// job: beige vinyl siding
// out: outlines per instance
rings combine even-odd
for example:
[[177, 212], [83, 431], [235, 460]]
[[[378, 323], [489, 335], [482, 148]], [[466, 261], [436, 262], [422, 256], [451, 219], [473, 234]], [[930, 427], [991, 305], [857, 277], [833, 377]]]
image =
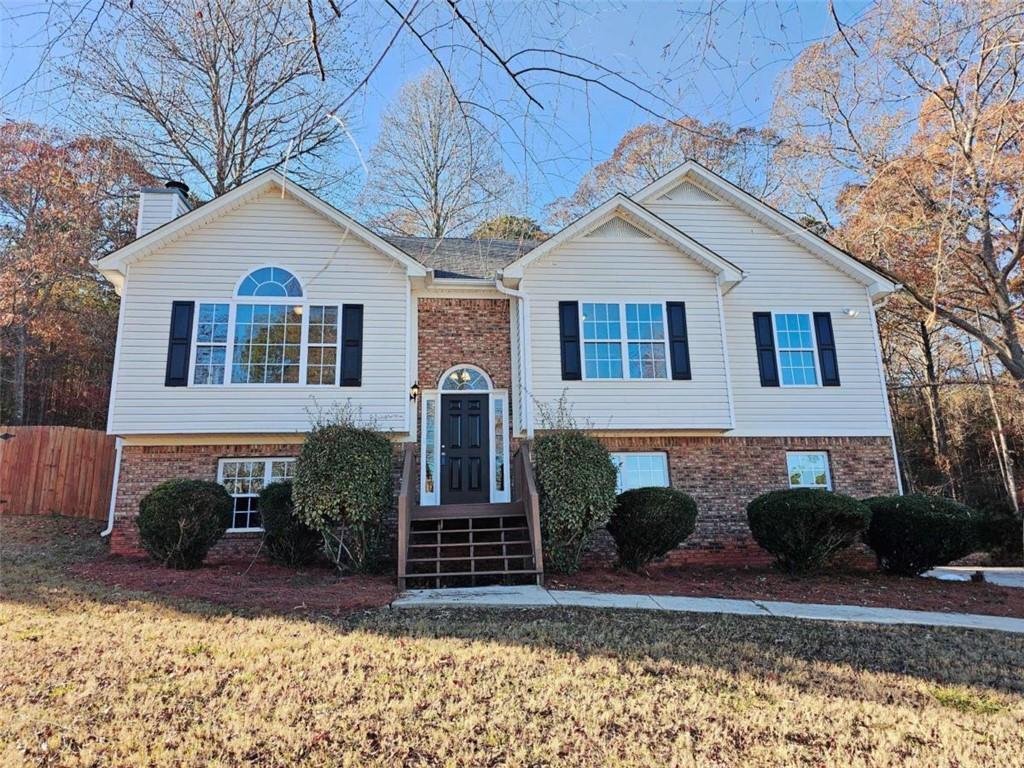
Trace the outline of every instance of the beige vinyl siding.
[[[537, 430], [545, 427], [536, 404], [553, 406], [565, 390], [577, 423], [597, 429], [727, 429], [730, 417], [715, 276], [674, 248], [654, 238], [604, 239], [590, 237], [573, 240], [529, 266], [521, 286], [530, 297], [530, 318], [532, 385], [528, 395], [535, 409]], [[685, 301], [692, 373], [691, 381], [641, 380], [561, 381], [558, 301], [650, 302]]]
[[[125, 289], [123, 325], [109, 430], [117, 434], [175, 433], [271, 433], [309, 430], [310, 412], [349, 404], [387, 430], [407, 431], [407, 280], [404, 268], [294, 199], [282, 198], [278, 191], [265, 193], [130, 265]], [[171, 304], [176, 300], [230, 302], [238, 282], [250, 269], [273, 264], [292, 271], [303, 283], [308, 301], [329, 304], [355, 303], [364, 305], [362, 387], [275, 385], [231, 385], [211, 387], [164, 387]]]
[[[745, 271], [746, 279], [723, 297], [736, 419], [735, 435], [888, 435], [890, 431], [885, 403], [884, 375], [879, 366], [868, 297], [863, 285], [727, 203], [676, 203], [659, 200], [646, 204], [655, 213]], [[841, 381], [841, 387], [791, 388], [761, 388], [756, 357], [752, 315], [755, 311], [831, 313]], [[847, 317], [846, 309], [859, 311], [858, 318]]]

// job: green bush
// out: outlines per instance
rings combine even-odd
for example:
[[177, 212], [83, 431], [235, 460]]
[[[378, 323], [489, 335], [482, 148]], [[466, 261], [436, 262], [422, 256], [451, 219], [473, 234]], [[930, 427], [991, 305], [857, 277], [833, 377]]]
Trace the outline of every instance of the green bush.
[[158, 485], [141, 500], [136, 521], [142, 545], [149, 555], [166, 567], [177, 569], [194, 569], [201, 565], [208, 551], [223, 535], [232, 521], [233, 499], [219, 483], [199, 480], [170, 480]]
[[538, 437], [534, 449], [537, 483], [541, 509], [541, 521], [546, 567], [553, 572], [572, 573], [579, 569], [583, 549], [591, 533], [608, 522], [616, 500], [616, 470], [608, 452], [598, 440], [578, 430], [559, 430]]
[[788, 572], [804, 572], [821, 567], [839, 552], [853, 544], [867, 527], [870, 519], [870, 510], [856, 499], [824, 490], [803, 488], [772, 491], [756, 498], [747, 505], [747, 516], [752, 535], [760, 546], [775, 556], [777, 567]]
[[321, 533], [309, 527], [295, 515], [292, 499], [292, 483], [288, 481], [273, 483], [263, 488], [259, 495], [259, 509], [264, 530], [264, 543], [268, 556], [275, 563], [292, 567], [308, 565], [315, 561], [323, 544], [323, 537]]
[[637, 571], [657, 557], [661, 557], [678, 546], [694, 532], [697, 515], [697, 506], [693, 499], [685, 493], [671, 488], [659, 487], [646, 487], [626, 491], [618, 496], [616, 505], [607, 527], [616, 544], [620, 564], [632, 571]]
[[941, 566], [976, 551], [980, 546], [982, 516], [970, 508], [946, 498], [912, 494], [904, 496], [886, 496], [870, 498], [863, 502], [872, 510], [872, 520], [864, 540], [875, 553], [882, 568], [890, 572], [905, 575], [917, 575], [937, 566]]
[[322, 534], [327, 552], [336, 564], [358, 572], [373, 570], [378, 564], [383, 548], [382, 525], [385, 513], [391, 509], [393, 497], [392, 476], [392, 447], [388, 438], [377, 430], [344, 424], [317, 425], [307, 436], [297, 461], [292, 492], [296, 515], [304, 524]]

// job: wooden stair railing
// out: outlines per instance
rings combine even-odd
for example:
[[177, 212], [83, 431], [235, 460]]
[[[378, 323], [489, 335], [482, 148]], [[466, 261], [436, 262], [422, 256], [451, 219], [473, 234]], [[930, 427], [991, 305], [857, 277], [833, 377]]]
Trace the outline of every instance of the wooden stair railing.
[[533, 469], [530, 445], [530, 441], [523, 441], [513, 459], [513, 488], [514, 500], [521, 501], [528, 525], [533, 551], [538, 585], [543, 586], [543, 560], [539, 495]]
[[408, 550], [411, 522], [414, 490], [413, 479], [415, 462], [414, 445], [408, 444], [404, 447], [403, 456], [403, 465], [398, 500], [398, 589], [405, 589], [406, 581]]

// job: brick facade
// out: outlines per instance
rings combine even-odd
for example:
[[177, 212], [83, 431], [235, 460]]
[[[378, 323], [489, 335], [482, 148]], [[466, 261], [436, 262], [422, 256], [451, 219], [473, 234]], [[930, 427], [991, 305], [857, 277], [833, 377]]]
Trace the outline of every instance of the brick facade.
[[[670, 555], [669, 559], [676, 563], [730, 565], [765, 563], [770, 558], [750, 537], [745, 510], [746, 504], [761, 493], [788, 486], [786, 451], [824, 451], [828, 453], [833, 489], [837, 492], [860, 498], [897, 492], [896, 472], [890, 439], [883, 437], [624, 437], [603, 436], [602, 441], [610, 451], [663, 451], [668, 455], [669, 476], [672, 486], [689, 494], [696, 500], [699, 512], [696, 530], [684, 546]], [[595, 541], [598, 550], [605, 551], [609, 542]]]
[[[144, 555], [134, 523], [140, 501], [153, 487], [168, 479], [198, 479], [216, 481], [218, 461], [223, 458], [280, 458], [297, 456], [301, 446], [295, 443], [275, 444], [242, 444], [224, 445], [123, 446], [115, 509], [115, 520], [110, 542], [111, 554], [135, 557]], [[257, 555], [261, 539], [261, 533], [227, 533], [208, 554], [207, 562], [225, 562], [251, 558]], [[400, 479], [401, 467], [401, 445], [395, 444], [393, 468], [393, 476], [396, 489]], [[388, 526], [394, 528], [396, 523], [393, 519]]]
[[483, 369], [491, 378], [496, 389], [510, 389], [512, 380], [511, 366], [510, 311], [508, 299], [478, 299], [420, 298], [418, 302], [418, 381], [424, 389], [435, 389], [440, 376], [451, 367], [461, 364], [471, 364]]

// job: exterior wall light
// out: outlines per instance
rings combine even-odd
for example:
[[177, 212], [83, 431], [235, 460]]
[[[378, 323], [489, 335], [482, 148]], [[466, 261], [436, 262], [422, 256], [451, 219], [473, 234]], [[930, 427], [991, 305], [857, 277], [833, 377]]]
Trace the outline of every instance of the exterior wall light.
[[418, 399], [421, 391], [420, 386], [418, 382], [413, 384], [410, 388], [409, 392], [410, 400], [414, 401]]

